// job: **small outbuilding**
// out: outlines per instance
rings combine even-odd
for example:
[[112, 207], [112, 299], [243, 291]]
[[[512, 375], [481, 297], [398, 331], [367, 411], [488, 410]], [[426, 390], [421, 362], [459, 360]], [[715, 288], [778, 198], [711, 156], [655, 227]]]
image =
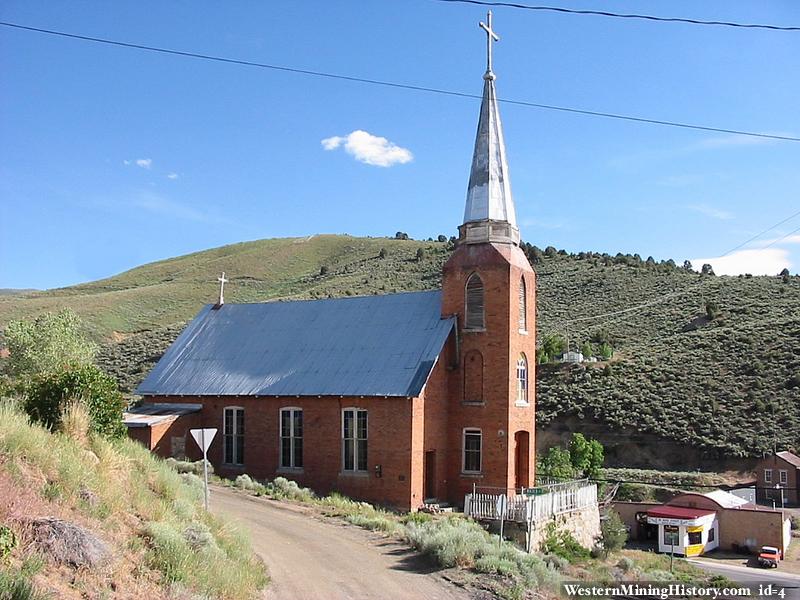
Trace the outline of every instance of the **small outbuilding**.
[[147, 448], [163, 458], [172, 457], [182, 459], [186, 457], [186, 446], [189, 435], [189, 429], [200, 427], [200, 412], [203, 406], [199, 404], [154, 403], [132, 408], [123, 413], [123, 421], [128, 429], [129, 437], [141, 443]]

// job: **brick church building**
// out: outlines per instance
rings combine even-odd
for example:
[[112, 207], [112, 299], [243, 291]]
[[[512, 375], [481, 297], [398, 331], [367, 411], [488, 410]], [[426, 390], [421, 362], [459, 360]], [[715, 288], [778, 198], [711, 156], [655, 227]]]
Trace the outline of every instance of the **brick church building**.
[[187, 426], [219, 429], [208, 455], [218, 473], [231, 477], [243, 472], [260, 479], [284, 476], [323, 494], [335, 490], [352, 497], [405, 509], [417, 509], [427, 498], [459, 504], [474, 486], [509, 490], [533, 484], [535, 404], [535, 274], [520, 246], [491, 61], [491, 19], [486, 27], [489, 55], [463, 221], [454, 252], [443, 268], [442, 290], [365, 297], [226, 305], [220, 292], [219, 303], [205, 306], [175, 341], [137, 390], [153, 414], [169, 413], [169, 407], [180, 404], [190, 410], [177, 419], [163, 421], [157, 436], [172, 437], [172, 445], [137, 434], [163, 455], [178, 447], [194, 458], [200, 457], [194, 442], [186, 437]]

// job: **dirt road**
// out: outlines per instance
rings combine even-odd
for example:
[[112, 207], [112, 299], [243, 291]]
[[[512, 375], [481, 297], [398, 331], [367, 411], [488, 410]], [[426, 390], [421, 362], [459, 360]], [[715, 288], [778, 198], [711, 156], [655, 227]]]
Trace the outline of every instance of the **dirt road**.
[[266, 599], [280, 600], [467, 600], [469, 595], [436, 574], [428, 563], [400, 544], [354, 526], [319, 520], [299, 509], [261, 498], [252, 497], [219, 487], [211, 487], [211, 509], [230, 518], [249, 532], [255, 550], [267, 564], [272, 581], [266, 593]]

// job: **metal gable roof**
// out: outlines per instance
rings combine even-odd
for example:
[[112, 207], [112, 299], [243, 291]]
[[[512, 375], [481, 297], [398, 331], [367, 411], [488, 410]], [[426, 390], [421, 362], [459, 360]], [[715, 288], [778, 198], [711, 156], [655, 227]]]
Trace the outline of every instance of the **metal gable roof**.
[[387, 295], [303, 301], [244, 304], [227, 304], [215, 309], [213, 305], [205, 306], [167, 351], [136, 391], [139, 395], [247, 395], [306, 396], [317, 395], [414, 397], [419, 395], [454, 325], [454, 318], [441, 319], [441, 290]]

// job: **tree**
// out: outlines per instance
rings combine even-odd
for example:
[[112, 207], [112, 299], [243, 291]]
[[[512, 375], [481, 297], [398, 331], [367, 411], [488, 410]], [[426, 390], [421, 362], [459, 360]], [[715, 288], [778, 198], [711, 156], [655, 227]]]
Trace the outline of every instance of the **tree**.
[[701, 275], [710, 276], [714, 276], [715, 274], [713, 268], [711, 264], [706, 263], [702, 265], [701, 270]]
[[45, 313], [32, 320], [9, 321], [5, 331], [5, 336], [10, 353], [8, 367], [10, 374], [18, 376], [33, 376], [54, 372], [68, 365], [87, 365], [91, 364], [98, 347], [83, 336], [81, 319], [71, 309], [64, 309], [57, 313]]
[[320, 268], [320, 276], [324, 276], [328, 274], [329, 270], [329, 267], [326, 265], [322, 265]]
[[692, 272], [693, 271], [693, 267], [691, 261], [687, 260], [685, 260], [683, 264], [683, 269], [688, 272]]
[[604, 450], [602, 445], [599, 441], [592, 439], [587, 439], [582, 433], [574, 433], [569, 446], [569, 451], [571, 463], [576, 474], [593, 479], [598, 477], [602, 468], [604, 460]]
[[601, 521], [601, 539], [603, 550], [605, 554], [618, 551], [622, 549], [627, 541], [628, 535], [627, 528], [617, 512], [612, 510]]
[[582, 344], [581, 348], [581, 352], [585, 358], [586, 358], [590, 357], [594, 355], [594, 352], [591, 343], [587, 341]]
[[560, 335], [545, 335], [542, 345], [542, 348], [549, 361], [554, 359], [566, 350], [566, 342]]
[[607, 342], [603, 342], [600, 346], [598, 352], [601, 358], [605, 360], [609, 360], [613, 355], [613, 347]]
[[408, 234], [404, 232], [398, 231], [395, 235], [395, 239], [402, 240], [408, 240], [409, 238]]
[[385, 248], [381, 248], [379, 253], [379, 257], [380, 259], [384, 259], [386, 258], [388, 253], [387, 252]]
[[70, 402], [78, 402], [84, 404], [90, 416], [92, 431], [111, 438], [122, 438], [126, 433], [126, 428], [122, 420], [122, 412], [126, 406], [126, 402], [119, 391], [115, 380], [101, 371], [97, 366], [91, 365], [72, 366], [37, 376], [28, 387], [24, 404], [25, 410], [31, 419], [51, 429], [58, 429], [61, 423], [61, 416], [64, 409]]
[[444, 235], [441, 234], [437, 236], [437, 241], [441, 243], [447, 242], [447, 237]]
[[790, 273], [788, 268], [784, 268], [780, 273], [779, 275], [782, 279], [783, 283], [788, 283], [790, 279]]
[[417, 262], [421, 262], [424, 259], [425, 255], [425, 250], [421, 247], [417, 249], [415, 257], [416, 257]]
[[547, 477], [564, 480], [568, 480], [573, 478], [574, 472], [569, 451], [556, 447], [551, 447], [544, 455], [540, 455], [538, 459], [537, 474], [542, 477]]

